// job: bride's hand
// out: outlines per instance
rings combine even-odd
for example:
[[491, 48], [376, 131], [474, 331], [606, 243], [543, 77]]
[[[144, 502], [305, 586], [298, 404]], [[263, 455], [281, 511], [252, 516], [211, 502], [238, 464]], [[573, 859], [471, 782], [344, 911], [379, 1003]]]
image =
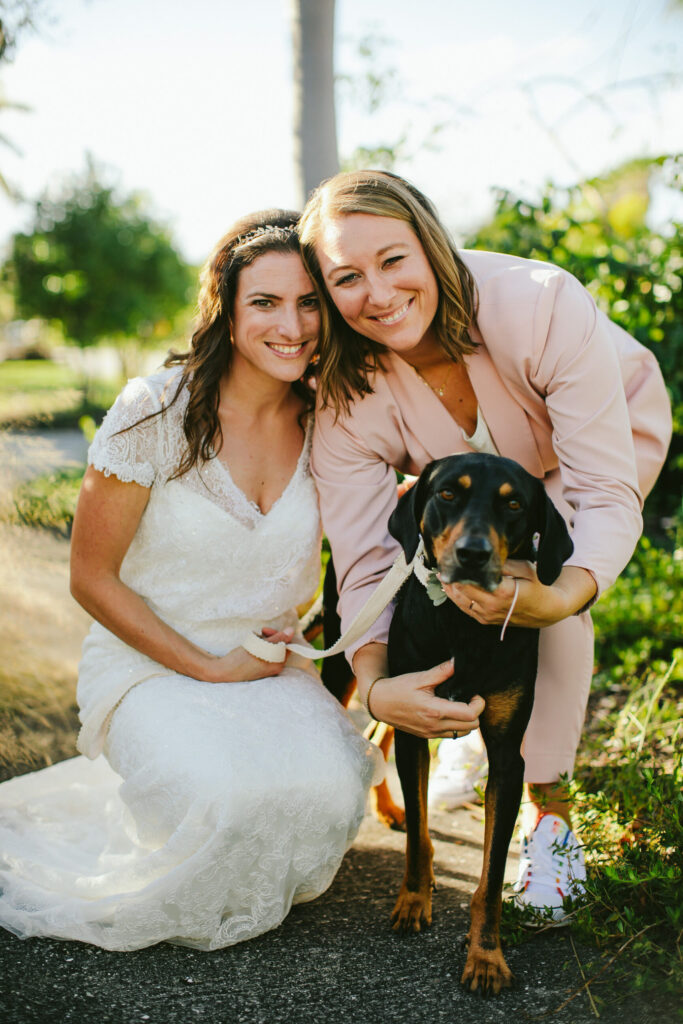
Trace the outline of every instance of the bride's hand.
[[479, 715], [484, 711], [485, 701], [478, 694], [468, 703], [450, 701], [435, 695], [434, 690], [453, 673], [453, 662], [449, 661], [429, 670], [380, 679], [373, 685], [370, 700], [371, 715], [405, 732], [427, 739], [453, 737], [456, 732], [462, 735], [479, 727]]
[[[222, 656], [213, 658], [209, 664], [206, 681], [216, 683], [225, 683], [237, 681], [247, 681], [280, 675], [286, 662], [270, 662], [257, 658], [240, 646]], [[262, 638], [271, 643], [277, 643], [281, 641], [288, 643], [292, 640], [294, 631], [291, 627], [281, 631], [277, 631], [265, 626], [262, 631]]]

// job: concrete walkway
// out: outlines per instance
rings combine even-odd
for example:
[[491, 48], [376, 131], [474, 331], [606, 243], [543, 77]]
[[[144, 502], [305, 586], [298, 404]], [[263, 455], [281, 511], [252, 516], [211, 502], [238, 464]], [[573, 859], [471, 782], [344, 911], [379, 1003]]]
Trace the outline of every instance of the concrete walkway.
[[0, 490], [11, 490], [19, 483], [53, 471], [85, 465], [88, 447], [88, 443], [80, 430], [51, 430], [26, 432], [0, 431]]

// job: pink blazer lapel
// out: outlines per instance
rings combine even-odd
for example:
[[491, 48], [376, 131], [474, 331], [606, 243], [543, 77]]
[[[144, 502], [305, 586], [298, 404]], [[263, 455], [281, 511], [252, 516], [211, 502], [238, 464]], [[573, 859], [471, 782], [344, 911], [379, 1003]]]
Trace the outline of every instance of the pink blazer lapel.
[[427, 454], [429, 460], [440, 458], [450, 454], [466, 453], [470, 450], [463, 438], [462, 431], [442, 404], [439, 399], [420, 378], [412, 366], [390, 351], [384, 357], [391, 370], [391, 390], [398, 404], [404, 424], [415, 439], [419, 439], [419, 443]]
[[466, 359], [471, 382], [484, 418], [500, 454], [515, 460], [536, 477], [543, 478], [544, 468], [528, 418], [523, 408], [508, 391], [478, 333], [475, 329], [473, 336], [480, 346]]

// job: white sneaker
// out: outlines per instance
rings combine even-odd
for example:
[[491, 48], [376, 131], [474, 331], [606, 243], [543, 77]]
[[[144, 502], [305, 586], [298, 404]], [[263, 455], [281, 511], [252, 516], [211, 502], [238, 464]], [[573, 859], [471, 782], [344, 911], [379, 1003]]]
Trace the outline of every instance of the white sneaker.
[[433, 809], [453, 809], [477, 798], [476, 786], [484, 786], [488, 773], [487, 755], [483, 743], [477, 733], [470, 733], [455, 740], [443, 739], [438, 749], [439, 764], [429, 779], [428, 798], [428, 806]]
[[541, 815], [533, 832], [527, 837], [523, 835], [518, 878], [514, 886], [516, 894], [513, 901], [520, 907], [538, 912], [538, 924], [561, 924], [566, 922], [568, 912], [562, 907], [566, 896], [576, 900], [584, 894], [586, 873], [583, 850], [577, 838], [569, 826], [559, 817], [549, 812]]

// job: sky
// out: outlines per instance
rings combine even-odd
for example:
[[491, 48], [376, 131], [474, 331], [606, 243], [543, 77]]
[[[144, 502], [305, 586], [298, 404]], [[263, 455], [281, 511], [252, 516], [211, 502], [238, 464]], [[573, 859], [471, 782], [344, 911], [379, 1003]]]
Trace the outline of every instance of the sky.
[[[488, 218], [493, 208], [493, 189], [501, 186], [532, 199], [549, 179], [564, 185], [603, 173], [630, 157], [683, 151], [683, 5], [670, 0], [529, 0], [518, 4], [500, 0], [337, 0], [335, 71], [358, 81], [366, 70], [385, 75], [388, 89], [379, 110], [370, 116], [350, 89], [340, 84], [338, 107], [339, 149], [343, 158], [360, 145], [391, 144], [405, 135], [405, 153], [395, 168], [431, 196], [457, 240]], [[255, 208], [297, 206], [291, 132], [293, 117], [290, 0], [48, 0], [40, 33], [21, 38], [13, 63], [0, 66], [0, 96], [31, 107], [29, 112], [0, 109], [0, 131], [20, 152], [0, 143], [0, 171], [31, 201], [85, 167], [87, 152], [121, 193], [143, 192], [153, 215], [167, 225], [184, 258], [199, 264], [234, 220]], [[14, 232], [29, 228], [32, 203], [15, 204], [0, 194], [0, 255]], [[370, 64], [359, 58], [359, 39], [369, 34], [380, 40]], [[440, 124], [436, 149], [428, 145], [431, 129]], [[672, 208], [660, 200], [662, 218], [670, 217]]]

